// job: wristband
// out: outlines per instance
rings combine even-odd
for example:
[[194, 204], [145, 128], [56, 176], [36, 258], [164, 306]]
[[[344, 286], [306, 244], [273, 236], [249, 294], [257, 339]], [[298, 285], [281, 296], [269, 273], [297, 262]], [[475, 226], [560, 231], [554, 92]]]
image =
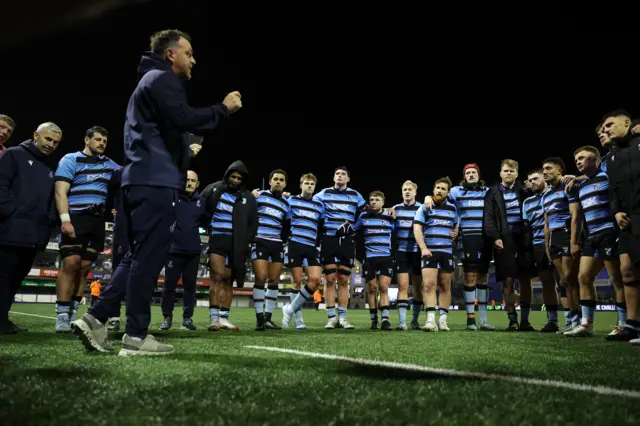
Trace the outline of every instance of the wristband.
[[60, 214], [60, 217], [61, 222], [71, 222], [70, 217], [71, 216], [67, 213]]

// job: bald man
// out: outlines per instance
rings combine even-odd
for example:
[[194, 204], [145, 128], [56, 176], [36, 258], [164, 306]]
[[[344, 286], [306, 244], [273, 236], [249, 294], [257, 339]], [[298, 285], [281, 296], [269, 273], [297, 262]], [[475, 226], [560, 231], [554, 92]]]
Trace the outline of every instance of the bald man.
[[206, 212], [204, 199], [198, 194], [199, 180], [198, 175], [190, 169], [187, 174], [186, 187], [176, 206], [177, 221], [169, 254], [165, 263], [165, 279], [161, 306], [164, 320], [159, 330], [169, 330], [172, 326], [172, 317], [174, 306], [175, 291], [180, 277], [182, 277], [183, 295], [183, 319], [181, 329], [186, 330], [196, 330], [196, 326], [192, 319], [195, 305], [195, 295], [197, 275], [201, 252], [201, 244], [199, 232], [199, 227], [208, 225], [209, 217]]

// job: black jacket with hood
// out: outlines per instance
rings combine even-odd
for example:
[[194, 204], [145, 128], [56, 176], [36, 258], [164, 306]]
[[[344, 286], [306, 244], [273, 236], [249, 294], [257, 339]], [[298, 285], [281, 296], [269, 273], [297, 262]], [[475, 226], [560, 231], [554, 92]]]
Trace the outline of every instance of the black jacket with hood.
[[182, 80], [172, 69], [170, 63], [152, 52], [143, 54], [138, 70], [139, 82], [130, 99], [127, 109], [124, 130], [125, 165], [122, 177], [122, 186], [137, 185], [166, 187], [176, 189], [180, 191], [184, 189], [184, 176], [187, 172], [190, 156], [189, 146], [191, 142], [189, 132], [196, 134], [214, 129], [220, 121], [228, 116], [229, 110], [222, 104], [201, 108], [192, 108], [187, 104], [186, 95]]
[[[500, 182], [490, 186], [485, 198], [484, 207], [483, 223], [485, 235], [490, 239], [492, 243], [499, 239], [503, 240], [504, 247], [510, 246], [516, 249], [514, 240], [507, 219], [506, 207], [502, 191], [500, 190], [501, 183]], [[524, 200], [530, 195], [526, 193], [522, 184], [520, 181], [516, 181], [513, 188], [516, 192], [520, 208], [522, 218], [522, 208]], [[521, 243], [526, 250], [532, 248], [532, 237], [530, 227], [523, 226], [521, 236]]]
[[245, 261], [250, 249], [250, 244], [254, 242], [258, 225], [258, 216], [256, 200], [249, 190], [246, 189], [249, 175], [246, 167], [242, 161], [235, 161], [229, 167], [225, 173], [222, 180], [208, 185], [200, 194], [205, 200], [206, 209], [209, 217], [213, 217], [219, 201], [224, 192], [231, 192], [228, 183], [228, 178], [233, 171], [240, 173], [243, 177], [243, 181], [237, 192], [237, 196], [233, 211], [233, 225], [234, 257], [236, 273], [235, 279], [238, 287], [243, 287], [245, 274], [246, 274]]
[[0, 245], [35, 248], [39, 250], [44, 249], [49, 241], [53, 226], [52, 213], [55, 209], [54, 196], [54, 179], [55, 163], [52, 158], [42, 153], [35, 145], [34, 140], [28, 140], [17, 146], [8, 148], [0, 154]]
[[635, 136], [630, 133], [624, 137], [612, 140], [613, 144], [612, 154], [607, 165], [607, 173], [609, 180], [609, 199], [610, 211], [613, 216], [620, 212], [626, 213], [630, 219], [631, 244], [629, 244], [629, 254], [635, 266], [640, 268], [640, 136]]

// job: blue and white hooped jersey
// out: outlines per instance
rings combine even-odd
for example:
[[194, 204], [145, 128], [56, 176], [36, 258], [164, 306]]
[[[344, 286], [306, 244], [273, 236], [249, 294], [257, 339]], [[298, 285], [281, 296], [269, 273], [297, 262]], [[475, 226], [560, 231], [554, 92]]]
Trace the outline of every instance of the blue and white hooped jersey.
[[68, 194], [68, 204], [70, 213], [80, 213], [87, 210], [97, 205], [105, 205], [108, 194], [108, 186], [114, 171], [118, 170], [120, 166], [109, 158], [103, 155], [92, 157], [85, 154], [81, 151], [73, 153], [66, 154], [59, 162], [55, 175], [55, 181], [62, 181], [67, 182], [71, 185]]
[[448, 198], [442, 205], [434, 204], [432, 210], [429, 210], [424, 206], [417, 210], [414, 219], [414, 223], [422, 225], [423, 229], [423, 233], [427, 247], [431, 252], [441, 252], [453, 255], [453, 239], [450, 234], [458, 224], [459, 219], [456, 207]]
[[523, 215], [525, 226], [530, 226], [532, 230], [533, 240], [534, 245], [545, 244], [544, 231], [545, 222], [544, 211], [542, 204], [542, 192], [529, 197], [523, 201]]
[[393, 209], [396, 213], [395, 229], [398, 245], [398, 251], [407, 252], [419, 252], [420, 250], [415, 240], [413, 229], [413, 222], [416, 212], [423, 204], [419, 202], [415, 202], [410, 205], [403, 203], [398, 204], [393, 207]]
[[457, 207], [460, 220], [460, 230], [465, 235], [482, 235], [483, 231], [484, 200], [489, 188], [485, 186], [480, 186], [476, 188], [466, 188], [462, 186], [455, 186], [450, 192], [449, 196]]
[[288, 197], [289, 209], [289, 218], [291, 221], [291, 241], [315, 247], [319, 230], [319, 226], [320, 220], [324, 218], [324, 205], [319, 201], [312, 199], [306, 199], [299, 195]]
[[223, 192], [219, 200], [210, 224], [210, 235], [233, 235], [233, 217], [234, 205], [236, 201], [236, 195], [228, 192]]
[[257, 200], [258, 214], [258, 226], [256, 238], [274, 241], [282, 242], [282, 233], [284, 221], [290, 216], [288, 201], [284, 197], [275, 195], [269, 190], [262, 190]]
[[314, 196], [313, 200], [321, 202], [324, 206], [325, 212], [324, 235], [335, 236], [338, 228], [347, 221], [352, 225], [356, 222], [356, 213], [365, 207], [366, 202], [360, 193], [350, 188], [339, 190], [333, 187], [324, 189]]
[[577, 203], [578, 199], [573, 195], [566, 195], [564, 184], [557, 184], [557, 185], [548, 189], [542, 196], [542, 203], [544, 211], [546, 215], [550, 231], [563, 230], [570, 230], [571, 215], [569, 205], [573, 203]]
[[596, 237], [601, 233], [607, 230], [616, 231], [615, 221], [609, 210], [609, 183], [607, 174], [602, 171], [595, 175], [581, 182], [576, 185], [579, 201], [583, 210], [589, 239]]
[[386, 210], [379, 213], [369, 212], [361, 213], [356, 222], [354, 228], [356, 230], [362, 230], [364, 234], [364, 242], [366, 253], [366, 258], [383, 257], [392, 257], [392, 242], [395, 226], [395, 219], [392, 218]]
[[514, 187], [508, 188], [501, 184], [500, 186], [505, 204], [507, 216], [507, 222], [511, 232], [515, 234], [518, 234], [522, 232], [522, 224], [523, 220], [521, 210], [520, 201]]

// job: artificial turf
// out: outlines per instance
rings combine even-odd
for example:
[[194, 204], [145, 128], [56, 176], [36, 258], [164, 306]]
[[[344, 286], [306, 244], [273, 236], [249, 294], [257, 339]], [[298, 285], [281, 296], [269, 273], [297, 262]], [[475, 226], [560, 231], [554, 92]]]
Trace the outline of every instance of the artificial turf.
[[[12, 311], [52, 317], [48, 318], [14, 314], [9, 318], [30, 332], [0, 337], [0, 425], [83, 425], [176, 424], [347, 425], [397, 424], [528, 425], [555, 424], [559, 425], [640, 424], [640, 399], [634, 398], [496, 380], [459, 377], [323, 359], [251, 349], [246, 346], [264, 346], [457, 370], [552, 380], [640, 391], [640, 350], [628, 344], [608, 342], [603, 339], [616, 322], [616, 313], [596, 313], [596, 338], [569, 338], [553, 334], [464, 331], [465, 312], [453, 312], [448, 316], [452, 332], [391, 331], [369, 330], [368, 311], [349, 311], [349, 318], [356, 330], [323, 330], [327, 314], [323, 311], [304, 310], [308, 330], [269, 331], [261, 333], [253, 331], [256, 319], [252, 309], [232, 309], [231, 319], [242, 329], [238, 332], [207, 333], [208, 309], [197, 308], [194, 319], [200, 328], [194, 332], [179, 330], [182, 309], [176, 308], [173, 331], [156, 331], [162, 320], [158, 307], [153, 308], [152, 333], [177, 347], [175, 353], [164, 357], [129, 357], [85, 352], [75, 336], [54, 334], [54, 305], [16, 304]], [[506, 313], [489, 312], [489, 321], [500, 328], [506, 327]], [[540, 327], [545, 323], [544, 313], [536, 312], [531, 314], [533, 326]], [[111, 333], [117, 347], [122, 333]], [[281, 317], [279, 310], [273, 316], [278, 324]], [[391, 314], [395, 326], [397, 312]]]

